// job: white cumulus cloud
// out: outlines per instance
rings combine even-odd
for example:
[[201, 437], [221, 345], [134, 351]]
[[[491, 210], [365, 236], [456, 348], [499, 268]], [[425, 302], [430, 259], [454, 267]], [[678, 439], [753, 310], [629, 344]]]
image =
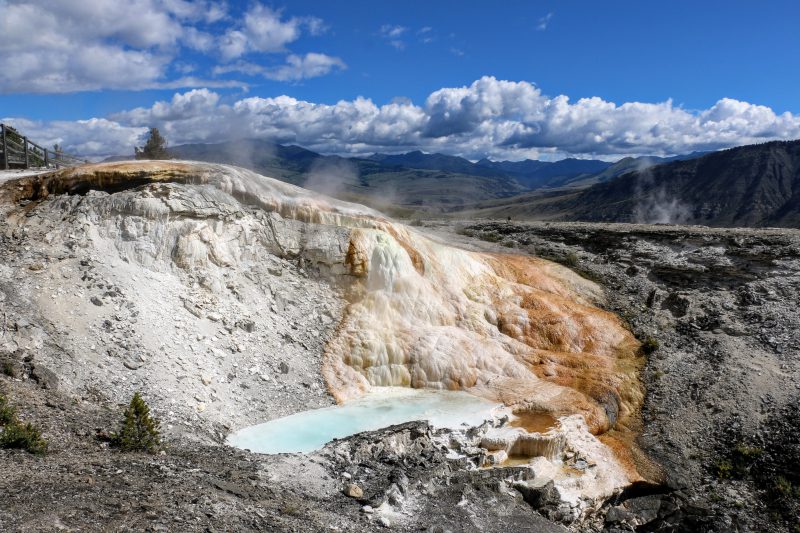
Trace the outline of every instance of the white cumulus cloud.
[[[198, 89], [177, 94], [170, 100], [88, 121], [40, 123], [8, 118], [34, 139], [49, 139], [57, 136], [66, 148], [93, 156], [131, 152], [135, 140], [150, 126], [158, 126], [172, 145], [190, 142], [218, 142], [241, 138], [258, 138], [301, 145], [320, 152], [362, 155], [378, 151], [395, 153], [418, 149], [477, 158], [596, 157], [612, 159], [626, 155], [666, 155], [721, 148], [778, 139], [800, 138], [800, 116], [788, 112], [779, 114], [767, 107], [724, 97], [706, 110], [687, 111], [669, 100], [655, 103], [627, 102], [619, 104], [594, 97], [571, 101], [566, 95], [546, 96], [535, 84], [484, 77], [467, 86], [443, 88], [431, 93], [422, 105], [401, 97], [381, 106], [364, 97], [327, 104], [304, 101], [288, 96], [263, 98], [255, 96], [227, 102], [211, 89]], [[298, 56], [296, 64], [286, 66], [308, 75], [331, 64], [327, 59]], [[292, 80], [292, 70], [280, 75]]]
[[264, 76], [271, 79], [282, 81], [293, 81], [317, 77], [325, 75], [336, 69], [342, 70], [346, 68], [345, 64], [340, 58], [318, 53], [308, 53], [303, 56], [292, 54], [287, 56], [285, 65], [265, 70]]
[[199, 0], [0, 0], [0, 93], [62, 93], [108, 89], [135, 90], [170, 87], [208, 87], [246, 84], [201, 79], [202, 75], [175, 79], [173, 72], [181, 72], [183, 49], [194, 50], [223, 63], [222, 67], [249, 54], [274, 54], [286, 57], [286, 67], [274, 70], [273, 79], [298, 80], [297, 72], [316, 76], [344, 65], [338, 58], [324, 70], [318, 53], [300, 60], [285, 47], [294, 42], [305, 32], [310, 35], [320, 35], [328, 29], [323, 20], [316, 17], [289, 17], [258, 2], [250, 3], [243, 14], [232, 15], [225, 2]]
[[268, 66], [241, 60], [229, 64], [216, 66], [213, 70], [214, 75], [236, 72], [242, 73], [252, 76], [260, 75], [266, 78], [281, 81], [297, 81], [326, 75], [336, 70], [343, 70], [348, 67], [341, 58], [319, 53], [312, 52], [304, 55], [289, 54], [285, 59], [285, 63], [277, 66]]

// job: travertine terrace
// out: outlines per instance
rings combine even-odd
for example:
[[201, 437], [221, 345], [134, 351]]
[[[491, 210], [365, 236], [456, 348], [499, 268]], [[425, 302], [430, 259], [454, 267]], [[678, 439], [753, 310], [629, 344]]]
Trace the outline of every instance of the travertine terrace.
[[[635, 444], [643, 398], [639, 344], [620, 318], [602, 309], [604, 294], [598, 285], [555, 263], [519, 254], [468, 251], [442, 243], [367, 208], [334, 200], [239, 168], [187, 162], [136, 162], [92, 165], [6, 183], [0, 191], [9, 228], [22, 235], [40, 231], [43, 249], [68, 243], [73, 252], [29, 267], [33, 271], [71, 276], [94, 265], [102, 277], [100, 298], [52, 287], [53, 296], [25, 287], [38, 316], [52, 324], [71, 358], [41, 358], [73, 392], [89, 389], [114, 398], [142, 388], [177, 436], [194, 425], [207, 426], [220, 441], [226, 432], [268, 419], [356, 397], [379, 386], [462, 390], [503, 404], [509, 417], [531, 413], [553, 417], [553, 427], [531, 433], [523, 427], [483, 427], [475, 442], [484, 455], [477, 466], [502, 465], [509, 456], [537, 458], [530, 467], [541, 479], [553, 482], [564, 503], [564, 520], [577, 520], [631, 483], [659, 476]], [[564, 456], [578, 457], [590, 466], [577, 475], [562, 462]], [[131, 330], [122, 341], [115, 322], [131, 314]], [[288, 374], [296, 380], [290, 388], [269, 377], [273, 371]], [[303, 281], [290, 278], [287, 260], [301, 265]], [[48, 339], [19, 337], [16, 346], [45, 345]], [[458, 435], [455, 451], [472, 448]], [[103, 345], [104, 334], [117, 345]], [[189, 429], [191, 439], [203, 436]]]

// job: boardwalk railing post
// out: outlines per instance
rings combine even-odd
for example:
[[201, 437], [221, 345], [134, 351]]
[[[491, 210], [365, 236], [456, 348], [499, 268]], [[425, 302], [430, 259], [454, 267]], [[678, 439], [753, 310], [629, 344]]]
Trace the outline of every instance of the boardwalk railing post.
[[4, 124], [0, 124], [0, 132], [2, 144], [3, 154], [3, 169], [7, 171], [9, 167], [8, 156], [8, 150], [6, 140], [6, 127]]
[[31, 141], [25, 136], [20, 135], [13, 127], [0, 123], [0, 170], [7, 170], [13, 165], [24, 165], [24, 168], [31, 168], [31, 166], [48, 168], [52, 165], [58, 168], [76, 166], [85, 162], [74, 156], [63, 153], [60, 149], [51, 151]]

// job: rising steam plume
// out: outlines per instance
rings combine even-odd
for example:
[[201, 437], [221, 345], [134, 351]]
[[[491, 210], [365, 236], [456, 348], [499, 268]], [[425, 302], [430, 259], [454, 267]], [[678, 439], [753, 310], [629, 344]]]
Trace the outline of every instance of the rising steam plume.
[[651, 170], [651, 166], [642, 163], [636, 171], [636, 178], [634, 196], [635, 203], [633, 213], [634, 222], [648, 224], [685, 224], [691, 219], [691, 208], [674, 194], [670, 193], [666, 184], [656, 182]]

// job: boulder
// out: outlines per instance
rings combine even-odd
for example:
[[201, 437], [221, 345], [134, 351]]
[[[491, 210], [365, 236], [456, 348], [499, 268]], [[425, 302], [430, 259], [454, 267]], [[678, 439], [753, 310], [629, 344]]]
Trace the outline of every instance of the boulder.
[[53, 372], [39, 364], [33, 364], [31, 370], [31, 378], [38, 383], [40, 387], [50, 390], [56, 390], [58, 386], [58, 377]]
[[553, 481], [552, 480], [541, 486], [535, 486], [526, 482], [522, 482], [514, 484], [514, 488], [519, 491], [525, 501], [535, 509], [539, 510], [550, 509], [555, 509], [559, 507], [562, 501]]
[[363, 497], [363, 489], [358, 485], [354, 483], [349, 483], [344, 489], [344, 494], [349, 497], [358, 499]]
[[0, 360], [0, 372], [12, 378], [19, 379], [24, 375], [25, 371], [24, 365], [19, 361], [10, 357], [2, 357]]

